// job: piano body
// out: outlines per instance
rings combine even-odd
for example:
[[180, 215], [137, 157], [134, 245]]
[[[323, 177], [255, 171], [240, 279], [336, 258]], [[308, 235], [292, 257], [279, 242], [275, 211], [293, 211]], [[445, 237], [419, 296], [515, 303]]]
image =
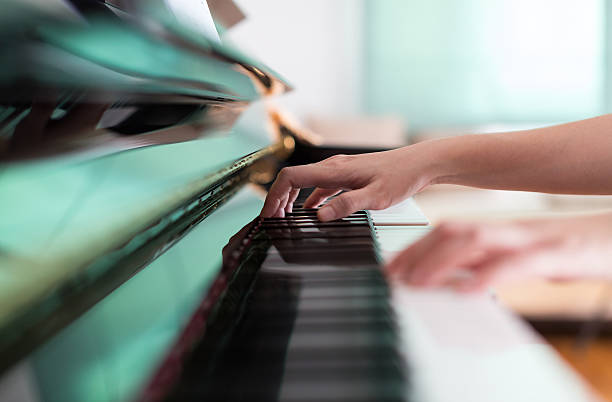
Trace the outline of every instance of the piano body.
[[268, 112], [258, 98], [283, 92], [289, 86], [269, 68], [215, 41], [205, 39], [158, 11], [162, 6], [123, 9], [122, 2], [94, 3], [49, 0], [10, 3], [3, 24], [1, 120], [0, 322], [0, 401], [9, 401], [297, 401], [507, 401], [584, 401], [597, 399], [543, 341], [489, 296], [461, 297], [444, 292], [423, 292], [387, 284], [378, 267], [386, 258], [430, 230], [426, 219], [411, 200], [384, 211], [362, 211], [338, 222], [318, 224], [313, 211], [299, 207], [285, 219], [258, 220], [265, 189], [281, 166], [313, 162], [335, 154], [367, 151], [313, 146], [277, 114]]

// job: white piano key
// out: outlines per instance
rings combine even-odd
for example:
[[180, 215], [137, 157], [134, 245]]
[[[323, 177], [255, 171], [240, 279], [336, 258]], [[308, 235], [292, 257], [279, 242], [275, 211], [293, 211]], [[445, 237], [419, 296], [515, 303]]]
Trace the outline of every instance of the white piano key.
[[[402, 353], [410, 368], [410, 380], [406, 387], [406, 399], [428, 402], [472, 401], [525, 402], [556, 401], [562, 402], [587, 401], [600, 401], [599, 397], [584, 383], [547, 343], [518, 317], [495, 301], [490, 294], [470, 295], [458, 294], [448, 290], [419, 290], [399, 284], [391, 284], [393, 309], [398, 321]], [[411, 200], [382, 211], [369, 211], [384, 262], [388, 261], [396, 254], [428, 233], [432, 226], [415, 226], [414, 222], [428, 222], [425, 217], [419, 218], [420, 208]], [[407, 211], [403, 218], [398, 210]]]
[[518, 318], [499, 304], [489, 295], [466, 296], [443, 290], [435, 291], [414, 290], [399, 284], [392, 287], [392, 302], [400, 330], [402, 354], [412, 367], [408, 399], [429, 402], [466, 401], [476, 402], [505, 401], [537, 402], [544, 401], [568, 402], [600, 400], [547, 343]]
[[384, 210], [370, 210], [369, 213], [376, 225], [428, 225], [429, 221], [412, 198], [410, 198]]

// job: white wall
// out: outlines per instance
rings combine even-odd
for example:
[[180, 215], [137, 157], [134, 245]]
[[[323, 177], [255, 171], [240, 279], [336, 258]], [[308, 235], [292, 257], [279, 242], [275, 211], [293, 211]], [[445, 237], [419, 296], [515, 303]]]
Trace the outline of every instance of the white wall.
[[287, 79], [296, 88], [293, 92], [278, 99], [276, 103], [301, 118], [313, 115], [326, 116], [353, 115], [362, 111], [362, 100], [363, 28], [363, 0], [311, 0], [307, 1], [289, 0], [240, 0], [236, 2], [247, 16], [247, 20], [240, 23], [225, 35], [233, 44], [259, 59]]
[[367, 59], [364, 87], [365, 110], [372, 114], [393, 113], [404, 117], [413, 128], [477, 126], [494, 123], [553, 123], [590, 117], [603, 111], [606, 70], [604, 55], [606, 39], [604, 35], [606, 0], [426, 0], [370, 0], [366, 2], [367, 24], [365, 36]]

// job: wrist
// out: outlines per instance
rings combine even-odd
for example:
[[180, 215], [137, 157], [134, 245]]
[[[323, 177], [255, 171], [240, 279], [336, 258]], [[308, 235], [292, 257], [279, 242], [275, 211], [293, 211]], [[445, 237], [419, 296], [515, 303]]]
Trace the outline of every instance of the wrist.
[[[453, 151], [454, 147], [453, 142], [454, 138], [445, 138], [441, 139], [431, 140], [421, 142], [408, 147], [411, 153], [410, 159], [417, 161], [417, 169], [419, 169], [419, 176], [423, 184], [423, 188], [433, 184], [452, 183], [452, 177], [458, 172], [459, 168], [456, 164], [456, 160], [453, 157]], [[416, 164], [410, 163], [411, 167]]]

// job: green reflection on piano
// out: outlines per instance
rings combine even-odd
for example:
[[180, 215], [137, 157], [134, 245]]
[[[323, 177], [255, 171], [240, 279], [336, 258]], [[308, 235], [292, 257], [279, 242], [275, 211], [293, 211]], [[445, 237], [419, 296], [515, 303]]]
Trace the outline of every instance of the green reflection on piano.
[[134, 396], [152, 374], [198, 304], [221, 265], [221, 250], [230, 237], [256, 215], [261, 207], [261, 200], [246, 188], [198, 226], [176, 245], [44, 345], [31, 356], [31, 361], [41, 395], [45, 401], [65, 402], [90, 400], [101, 401], [124, 400]]

